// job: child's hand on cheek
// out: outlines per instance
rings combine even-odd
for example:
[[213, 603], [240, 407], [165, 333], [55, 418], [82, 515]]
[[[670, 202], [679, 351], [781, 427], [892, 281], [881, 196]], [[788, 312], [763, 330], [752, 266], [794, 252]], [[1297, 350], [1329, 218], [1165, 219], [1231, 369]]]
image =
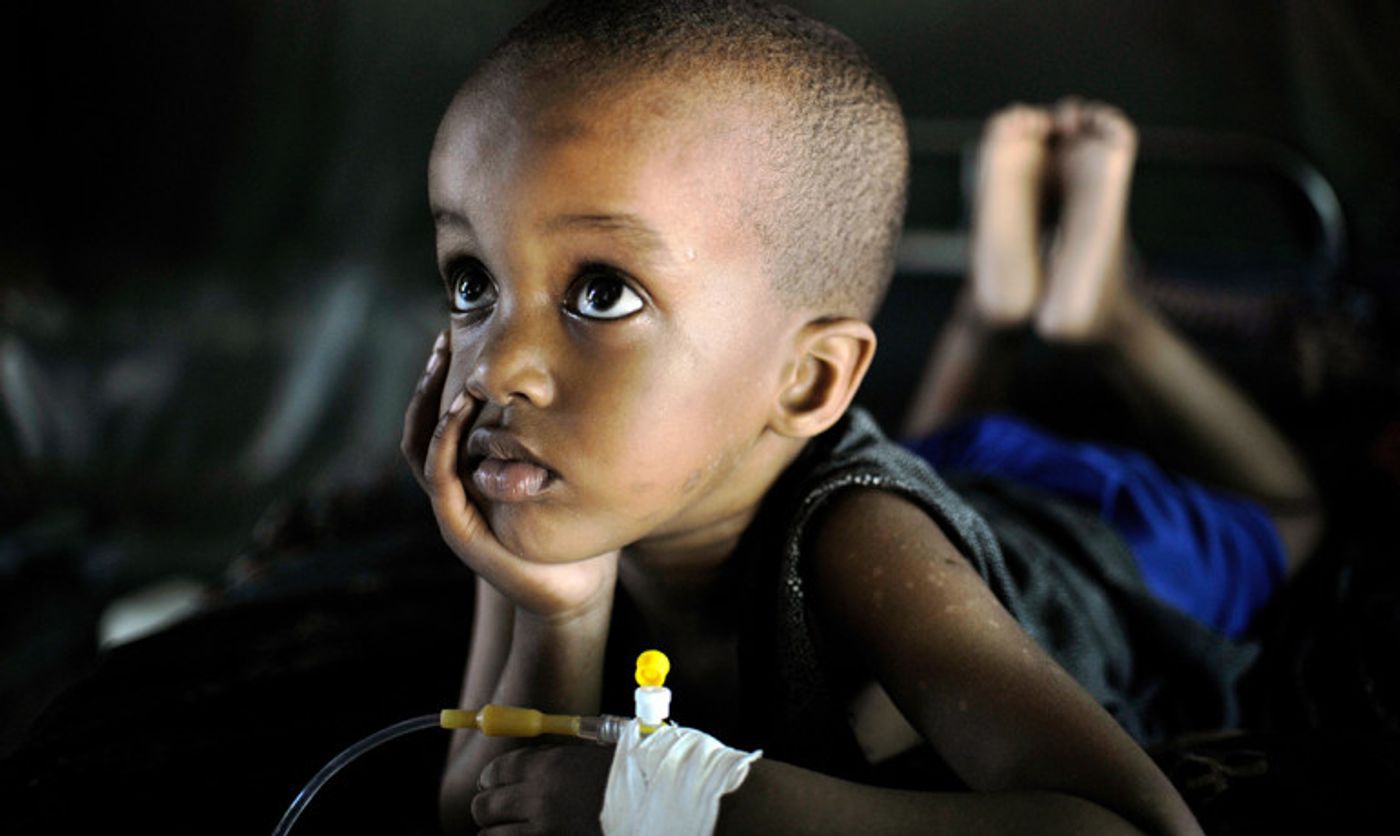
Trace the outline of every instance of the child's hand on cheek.
[[469, 498], [457, 467], [463, 431], [468, 428], [481, 404], [462, 390], [453, 400], [447, 412], [438, 414], [449, 363], [450, 343], [445, 332], [439, 335], [426, 369], [406, 412], [401, 448], [415, 476], [428, 495], [444, 541], [475, 572], [522, 609], [549, 620], [566, 620], [609, 606], [616, 577], [617, 551], [573, 563], [545, 564], [527, 561], [507, 550], [492, 532], [485, 518]]
[[477, 793], [472, 802], [472, 815], [482, 833], [493, 833], [492, 826], [504, 826], [503, 832], [581, 834], [599, 834], [600, 818], [613, 753], [613, 749], [579, 745], [532, 747], [514, 750], [496, 758], [482, 772]]

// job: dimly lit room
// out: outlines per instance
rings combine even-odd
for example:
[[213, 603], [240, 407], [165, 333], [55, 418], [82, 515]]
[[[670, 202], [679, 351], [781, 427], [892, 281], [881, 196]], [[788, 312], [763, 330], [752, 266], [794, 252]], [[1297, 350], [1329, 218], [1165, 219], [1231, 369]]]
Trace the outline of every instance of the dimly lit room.
[[[13, 24], [0, 228], [0, 833], [197, 833], [714, 832], [1000, 832], [1039, 821], [1033, 832], [1395, 832], [1400, 770], [1400, 382], [1400, 6], [1384, 0], [869, 0], [788, 0], [794, 12], [739, 0], [585, 2], [313, 0], [178, 4], [143, 1], [83, 8], [46, 4]], [[548, 738], [520, 742], [488, 728], [487, 704], [543, 710]], [[643, 767], [647, 749], [680, 733], [690, 755]]]

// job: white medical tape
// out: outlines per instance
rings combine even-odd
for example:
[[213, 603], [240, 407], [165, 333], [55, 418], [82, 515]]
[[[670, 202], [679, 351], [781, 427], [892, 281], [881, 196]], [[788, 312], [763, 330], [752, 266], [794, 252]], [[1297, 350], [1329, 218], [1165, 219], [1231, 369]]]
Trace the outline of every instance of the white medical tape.
[[762, 756], [762, 751], [746, 752], [728, 747], [711, 736], [694, 729], [665, 725], [648, 735], [641, 735], [638, 721], [630, 719], [617, 744], [608, 779], [600, 821], [605, 836], [650, 836], [663, 833], [669, 836], [711, 836], [717, 820], [721, 796], [738, 788], [745, 781], [751, 764]]

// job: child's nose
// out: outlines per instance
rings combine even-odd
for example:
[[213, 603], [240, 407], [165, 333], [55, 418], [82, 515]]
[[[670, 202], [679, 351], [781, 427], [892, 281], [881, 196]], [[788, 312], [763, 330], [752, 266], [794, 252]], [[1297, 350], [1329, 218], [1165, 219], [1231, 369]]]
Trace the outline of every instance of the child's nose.
[[555, 394], [554, 380], [550, 369], [547, 336], [541, 332], [541, 326], [532, 323], [528, 316], [502, 317], [486, 326], [479, 339], [475, 356], [465, 385], [472, 395], [488, 402], [503, 406], [522, 399], [537, 407], [546, 407], [553, 401]]

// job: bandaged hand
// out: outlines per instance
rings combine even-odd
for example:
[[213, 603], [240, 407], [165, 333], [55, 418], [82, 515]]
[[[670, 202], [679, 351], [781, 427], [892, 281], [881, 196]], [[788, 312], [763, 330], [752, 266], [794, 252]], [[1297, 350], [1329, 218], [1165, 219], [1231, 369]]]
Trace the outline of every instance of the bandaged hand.
[[721, 797], [742, 785], [752, 763], [762, 756], [762, 751], [744, 752], [726, 746], [711, 736], [694, 729], [665, 725], [648, 735], [642, 735], [638, 721], [631, 720], [618, 741], [608, 777], [601, 818], [602, 832], [608, 836], [624, 836], [665, 833], [669, 836], [709, 836], [715, 828]]

